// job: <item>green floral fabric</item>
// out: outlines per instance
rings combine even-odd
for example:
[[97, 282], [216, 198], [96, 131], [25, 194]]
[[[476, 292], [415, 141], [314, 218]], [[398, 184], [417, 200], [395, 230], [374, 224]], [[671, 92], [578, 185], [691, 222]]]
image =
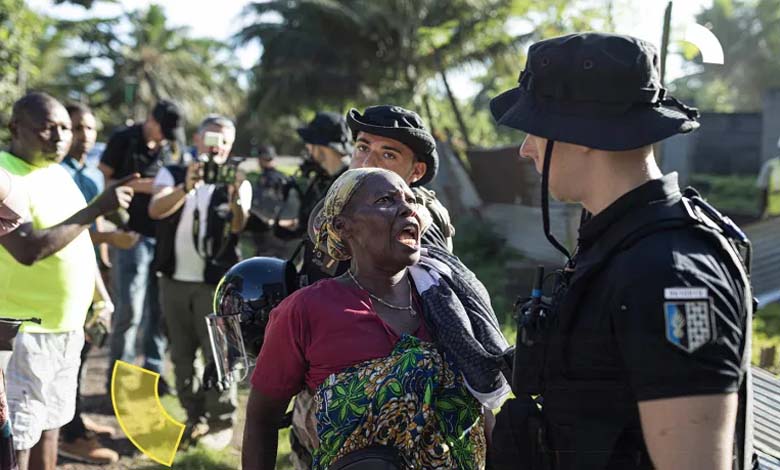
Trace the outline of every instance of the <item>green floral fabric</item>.
[[484, 469], [486, 453], [483, 416], [481, 406], [466, 389], [461, 375], [432, 345], [411, 336], [404, 335], [388, 357], [365, 362], [329, 377], [316, 391], [318, 448], [314, 453], [313, 470], [324, 470], [342, 457], [356, 450], [377, 445], [391, 446], [398, 451], [408, 469], [449, 469], [472, 470]]

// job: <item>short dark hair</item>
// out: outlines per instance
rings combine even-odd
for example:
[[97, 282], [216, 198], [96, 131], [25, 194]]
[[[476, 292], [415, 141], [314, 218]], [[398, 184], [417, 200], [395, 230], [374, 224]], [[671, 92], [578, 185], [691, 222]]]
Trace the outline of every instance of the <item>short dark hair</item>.
[[28, 116], [33, 111], [40, 111], [53, 104], [61, 104], [60, 102], [50, 95], [42, 92], [30, 92], [15, 102], [12, 111], [11, 122], [16, 122], [23, 116]]
[[94, 113], [90, 107], [86, 104], [79, 102], [68, 102], [65, 107], [69, 115], [72, 115], [76, 113], [80, 113], [83, 115], [90, 114], [94, 115]]

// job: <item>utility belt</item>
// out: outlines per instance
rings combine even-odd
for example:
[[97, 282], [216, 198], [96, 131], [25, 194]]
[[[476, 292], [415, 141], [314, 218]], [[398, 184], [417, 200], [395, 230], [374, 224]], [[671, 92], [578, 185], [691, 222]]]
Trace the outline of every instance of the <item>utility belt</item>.
[[[578, 436], [572, 433], [568, 436], [554, 425], [544, 407], [545, 389], [550, 387], [548, 380], [560, 372], [556, 369], [564, 366], [565, 334], [558, 334], [570, 326], [562, 324], [560, 313], [566, 307], [568, 315], [573, 315], [579, 297], [584, 294], [588, 283], [578, 271], [576, 281], [572, 282], [573, 270], [567, 267], [545, 277], [540, 267], [531, 296], [519, 300], [515, 305], [517, 325], [517, 339], [512, 360], [512, 389], [517, 398], [506, 403], [497, 417], [491, 452], [491, 460], [494, 470], [564, 470], [571, 465], [561, 462], [572, 462], [572, 455], [564, 455], [560, 449], [569, 449]], [[700, 230], [711, 240], [725, 258], [735, 265], [747, 290], [745, 310], [747, 317], [745, 323], [746, 332], [742, 366], [746, 373], [739, 392], [739, 410], [735, 435], [734, 470], [746, 470], [752, 468], [752, 395], [749, 363], [751, 320], [755, 307], [748, 276], [750, 269], [751, 247], [748, 239], [738, 227], [704, 201], [693, 190], [687, 190], [680, 203], [664, 208], [660, 216], [648, 223], [639, 223], [636, 228], [613, 245], [613, 249], [594, 264], [587, 267], [589, 271], [596, 272], [607, 266], [611, 257], [649, 235], [663, 230], [686, 229]], [[620, 458], [633, 463], [620, 468], [633, 469], [653, 468], [641, 443], [634, 457]], [[597, 460], [599, 464], [587, 468], [604, 468], [610, 460], [611, 450], [606, 450]], [[571, 401], [575, 403], [584, 398], [577, 390], [569, 389], [564, 392], [572, 395], [571, 400], [556, 398], [556, 403]], [[543, 286], [551, 280], [554, 287], [550, 299], [542, 296]], [[592, 419], [595, 424], [600, 422], [599, 418], [571, 416], [575, 421]], [[606, 434], [624, 431], [616, 427], [601, 429]], [[588, 441], [598, 442], [598, 436], [589, 436]], [[591, 454], [601, 452], [598, 448], [588, 449]], [[565, 296], [566, 306], [560, 305]], [[556, 390], [562, 385], [555, 382]], [[595, 400], [603, 399], [594, 394]]]

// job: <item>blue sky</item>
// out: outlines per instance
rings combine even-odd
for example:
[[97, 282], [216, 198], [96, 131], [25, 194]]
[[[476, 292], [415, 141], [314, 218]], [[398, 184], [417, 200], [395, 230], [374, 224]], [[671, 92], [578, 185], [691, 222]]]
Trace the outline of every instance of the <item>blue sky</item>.
[[[221, 0], [215, 1], [195, 0], [163, 0], [155, 2], [165, 7], [167, 16], [174, 25], [189, 27], [194, 35], [228, 39], [245, 24], [247, 19], [241, 14], [248, 0]], [[619, 6], [615, 11], [617, 32], [640, 37], [659, 45], [664, 11], [668, 0], [623, 0], [616, 2]], [[28, 5], [37, 11], [61, 18], [74, 19], [97, 16], [115, 16], [124, 11], [130, 11], [148, 6], [152, 2], [148, 0], [120, 0], [116, 3], [97, 3], [90, 11], [70, 4], [56, 5], [50, 0], [27, 0]], [[693, 22], [695, 14], [705, 7], [711, 5], [713, 0], [675, 0], [673, 10], [675, 39], [681, 39], [685, 24]], [[453, 73], [451, 79], [455, 94], [460, 98], [467, 98], [477, 91], [469, 78], [482, 71], [472, 68]], [[235, 52], [243, 67], [248, 68], [255, 63], [260, 54], [259, 44], [252, 45], [237, 48]], [[669, 60], [669, 73], [666, 79], [673, 79], [685, 74], [685, 63], [681, 57], [672, 55]], [[597, 2], [600, 0], [571, 0], [577, 2]]]

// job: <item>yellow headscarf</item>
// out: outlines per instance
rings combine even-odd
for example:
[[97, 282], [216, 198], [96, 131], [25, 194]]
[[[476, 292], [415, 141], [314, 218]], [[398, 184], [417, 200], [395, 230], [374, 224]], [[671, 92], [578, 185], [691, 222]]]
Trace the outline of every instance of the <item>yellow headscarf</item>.
[[[326, 251], [334, 260], [343, 261], [351, 258], [346, 245], [341, 238], [339, 234], [333, 227], [333, 222], [336, 217], [341, 214], [356, 191], [361, 187], [363, 182], [371, 175], [385, 173], [398, 176], [390, 171], [379, 168], [361, 168], [347, 170], [333, 183], [326, 194], [323, 207], [314, 222], [314, 228], [316, 235], [316, 246], [318, 250]], [[430, 216], [424, 207], [418, 206], [416, 210], [416, 215], [420, 221], [421, 234], [430, 224]]]

